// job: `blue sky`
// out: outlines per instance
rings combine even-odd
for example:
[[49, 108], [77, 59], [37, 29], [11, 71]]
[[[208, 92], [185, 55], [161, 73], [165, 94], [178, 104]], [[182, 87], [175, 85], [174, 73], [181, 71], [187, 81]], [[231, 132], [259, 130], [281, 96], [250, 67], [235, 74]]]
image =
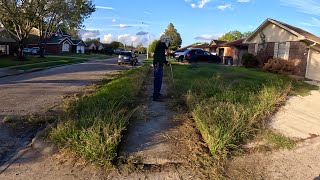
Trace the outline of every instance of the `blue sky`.
[[181, 35], [183, 41], [182, 46], [188, 45], [195, 42], [202, 42], [214, 39], [231, 30], [248, 31], [254, 31], [266, 18], [272, 18], [303, 29], [320, 36], [320, 0], [92, 0], [96, 6], [96, 11], [84, 22], [85, 28], [81, 33], [83, 38], [89, 38], [100, 37], [103, 42], [110, 42], [113, 40], [120, 41], [126, 44], [132, 44], [136, 45], [139, 43], [147, 44], [147, 32], [150, 31], [150, 42], [154, 39], [158, 38], [171, 21]]

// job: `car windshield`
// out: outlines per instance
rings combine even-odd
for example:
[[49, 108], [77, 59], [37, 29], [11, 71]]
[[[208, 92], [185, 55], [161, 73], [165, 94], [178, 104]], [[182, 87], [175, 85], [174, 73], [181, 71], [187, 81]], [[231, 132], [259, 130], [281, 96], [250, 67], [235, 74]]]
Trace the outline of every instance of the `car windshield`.
[[132, 53], [130, 52], [122, 52], [121, 55], [128, 56], [132, 56]]

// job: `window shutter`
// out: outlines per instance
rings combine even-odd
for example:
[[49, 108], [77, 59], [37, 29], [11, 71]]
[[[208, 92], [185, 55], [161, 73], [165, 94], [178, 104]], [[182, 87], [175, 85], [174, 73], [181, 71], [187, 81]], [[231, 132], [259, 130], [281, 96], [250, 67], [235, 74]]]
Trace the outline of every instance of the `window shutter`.
[[255, 52], [254, 50], [255, 54], [256, 56], [258, 52], [258, 44], [255, 44]]
[[279, 44], [276, 42], [274, 46], [274, 58], [277, 58], [278, 56], [278, 52]]
[[285, 53], [284, 59], [287, 60], [289, 59], [290, 43], [291, 42], [286, 42]]

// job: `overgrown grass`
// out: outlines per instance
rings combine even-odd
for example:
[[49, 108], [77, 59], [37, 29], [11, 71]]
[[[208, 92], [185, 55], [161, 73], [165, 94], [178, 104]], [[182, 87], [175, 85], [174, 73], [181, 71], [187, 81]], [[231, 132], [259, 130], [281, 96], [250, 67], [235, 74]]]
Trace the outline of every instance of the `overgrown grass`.
[[264, 128], [266, 118], [270, 117], [281, 104], [286, 101], [288, 95], [292, 89], [297, 89], [307, 91], [308, 87], [303, 88], [302, 86], [295, 87], [294, 85], [299, 83], [292, 83], [291, 79], [284, 75], [274, 74], [253, 69], [247, 69], [239, 67], [229, 67], [211, 64], [205, 64], [201, 65], [174, 65], [173, 70], [175, 81], [175, 86], [178, 97], [182, 97], [193, 117], [200, 132], [207, 144], [212, 154], [218, 159], [224, 158], [232, 151], [237, 150], [239, 146], [256, 135], [260, 129]]
[[[141, 62], [146, 63], [152, 63], [153, 61], [153, 59], [151, 58], [147, 59], [145, 59]], [[168, 58], [167, 61], [171, 62], [175, 62], [178, 61], [173, 58]]]
[[120, 75], [115, 79], [102, 86], [97, 92], [87, 96], [82, 97], [70, 104], [67, 110], [67, 117], [58, 123], [57, 127], [53, 129], [50, 135], [51, 139], [58, 144], [66, 147], [74, 151], [79, 156], [93, 163], [104, 166], [109, 166], [114, 158], [117, 156], [117, 148], [121, 139], [121, 133], [126, 127], [131, 116], [135, 110], [137, 104], [135, 104], [135, 98], [142, 86], [143, 82], [150, 67], [146, 66], [139, 67], [129, 70]]
[[43, 62], [40, 64], [33, 64], [21, 66], [14, 68], [12, 69], [24, 70], [28, 70], [36, 68], [42, 68], [54, 66], [68, 64], [73, 63], [82, 62], [85, 60], [69, 59], [68, 60], [52, 61], [47, 62]]

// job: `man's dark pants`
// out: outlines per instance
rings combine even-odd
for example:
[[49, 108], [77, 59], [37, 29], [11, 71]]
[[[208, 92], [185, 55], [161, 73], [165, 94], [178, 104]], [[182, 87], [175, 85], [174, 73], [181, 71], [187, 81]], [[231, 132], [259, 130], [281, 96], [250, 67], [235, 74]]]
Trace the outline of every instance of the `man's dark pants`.
[[153, 100], [157, 100], [159, 98], [160, 94], [161, 87], [162, 83], [163, 75], [163, 65], [160, 65], [156, 66], [155, 64], [154, 69], [154, 87]]

